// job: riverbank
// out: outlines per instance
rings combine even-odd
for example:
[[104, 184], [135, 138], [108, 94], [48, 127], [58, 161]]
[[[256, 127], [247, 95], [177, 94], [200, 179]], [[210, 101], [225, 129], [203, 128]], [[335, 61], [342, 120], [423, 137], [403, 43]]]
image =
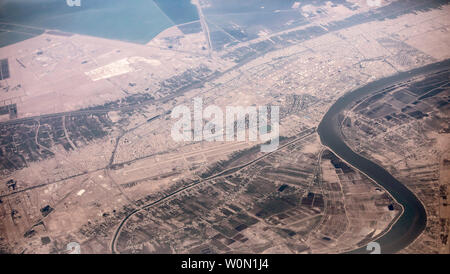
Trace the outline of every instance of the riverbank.
[[[323, 118], [318, 128], [318, 132], [320, 136], [322, 144], [330, 148], [334, 153], [345, 161], [365, 174], [388, 191], [397, 202], [401, 204], [403, 208], [403, 213], [394, 225], [381, 237], [377, 241], [380, 245], [383, 253], [395, 253], [406, 247], [411, 243], [422, 233], [426, 226], [427, 219], [427, 215], [424, 207], [420, 200], [403, 184], [390, 174], [382, 167], [354, 152], [346, 143], [341, 132], [339, 117], [342, 112], [347, 109], [354, 103], [364, 98], [369, 95], [414, 77], [438, 71], [450, 67], [450, 59], [442, 62], [436, 63], [375, 81], [346, 94], [337, 100], [330, 108]], [[366, 252], [364, 247], [353, 252], [362, 253]]]

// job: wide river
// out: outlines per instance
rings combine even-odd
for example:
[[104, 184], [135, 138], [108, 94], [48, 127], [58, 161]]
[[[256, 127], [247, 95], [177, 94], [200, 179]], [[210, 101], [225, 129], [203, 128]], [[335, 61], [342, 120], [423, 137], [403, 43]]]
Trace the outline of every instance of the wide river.
[[[445, 61], [433, 64], [372, 82], [364, 86], [350, 92], [339, 98], [331, 107], [325, 115], [318, 127], [318, 133], [320, 136], [322, 144], [328, 147], [341, 158], [368, 176], [386, 189], [404, 208], [404, 212], [387, 233], [375, 241], [380, 244], [382, 253], [395, 253], [405, 248], [417, 238], [422, 233], [426, 226], [427, 220], [426, 212], [423, 205], [412, 192], [382, 167], [354, 152], [345, 142], [340, 127], [338, 116], [344, 110], [349, 108], [356, 102], [364, 98], [381, 90], [409, 79], [413, 77], [439, 71], [450, 67], [450, 59]], [[355, 253], [368, 253], [365, 246], [352, 252]]]

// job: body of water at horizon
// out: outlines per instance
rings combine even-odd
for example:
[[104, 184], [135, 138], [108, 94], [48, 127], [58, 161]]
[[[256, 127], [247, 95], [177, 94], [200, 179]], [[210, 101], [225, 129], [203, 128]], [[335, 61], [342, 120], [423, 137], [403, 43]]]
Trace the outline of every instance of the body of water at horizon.
[[15, 24], [44, 29], [53, 29], [73, 33], [143, 44], [147, 43], [162, 31], [172, 26], [198, 20], [197, 8], [188, 0], [81, 0], [81, 6], [68, 6], [65, 0], [38, 0], [34, 1], [18, 0], [6, 0], [0, 4], [0, 30], [5, 30], [6, 25], [10, 31], [0, 31], [0, 46], [4, 46], [35, 36], [36, 32], [27, 36], [26, 30], [21, 29], [14, 33], [14, 28], [4, 24], [3, 28], [1, 23]]

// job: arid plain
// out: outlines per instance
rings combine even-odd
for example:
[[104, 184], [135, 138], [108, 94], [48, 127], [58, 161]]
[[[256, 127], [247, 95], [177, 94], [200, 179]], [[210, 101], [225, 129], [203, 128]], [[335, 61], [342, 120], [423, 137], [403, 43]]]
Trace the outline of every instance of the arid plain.
[[[401, 214], [402, 208], [389, 193], [358, 170], [347, 164], [321, 143], [316, 129], [327, 110], [342, 95], [372, 81], [450, 58], [450, 4], [446, 1], [381, 1], [381, 6], [371, 7], [364, 1], [309, 1], [275, 13], [294, 12], [305, 19], [301, 24], [282, 22], [280, 29], [260, 27], [253, 38], [244, 39], [220, 25], [208, 11], [217, 1], [201, 0], [195, 4], [201, 12], [199, 21], [171, 27], [144, 45], [50, 30], [38, 36], [0, 49], [0, 59], [8, 59], [10, 77], [0, 80], [0, 251], [4, 253], [67, 253], [67, 243], [79, 242], [83, 253], [341, 253], [361, 247], [383, 235]], [[414, 192], [424, 205], [428, 216], [426, 230], [401, 253], [450, 253], [449, 233], [450, 213], [448, 202], [450, 175], [449, 132], [449, 69], [438, 76], [424, 75], [389, 93], [357, 103], [343, 115], [342, 130], [347, 144], [354, 150], [382, 166]], [[178, 104], [193, 108], [193, 98], [202, 97], [204, 105], [229, 106], [280, 106], [280, 146], [272, 153], [261, 153], [258, 142], [176, 142], [171, 138], [172, 120], [170, 113]], [[416, 92], [421, 83], [433, 86], [426, 93]], [[234, 30], [245, 31], [253, 26], [241, 24]]]

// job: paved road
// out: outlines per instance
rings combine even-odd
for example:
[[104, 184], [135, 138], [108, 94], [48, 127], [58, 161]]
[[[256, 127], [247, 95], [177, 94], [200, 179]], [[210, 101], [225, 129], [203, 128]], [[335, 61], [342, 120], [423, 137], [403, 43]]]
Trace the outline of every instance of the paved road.
[[111, 241], [110, 248], [112, 253], [118, 253], [116, 249], [117, 240], [120, 235], [121, 231], [127, 220], [137, 213], [143, 210], [157, 205], [162, 203], [166, 201], [175, 195], [179, 193], [192, 188], [202, 183], [208, 182], [214, 179], [231, 175], [245, 168], [250, 166], [267, 157], [285, 148], [290, 145], [299, 141], [311, 135], [316, 132], [316, 128], [311, 128], [300, 132], [300, 136], [289, 142], [279, 147], [274, 151], [265, 154], [245, 164], [222, 171], [216, 174], [204, 179], [196, 181], [155, 201], [149, 204], [143, 206], [133, 211], [126, 216], [120, 223], [116, 229], [113, 236]]

